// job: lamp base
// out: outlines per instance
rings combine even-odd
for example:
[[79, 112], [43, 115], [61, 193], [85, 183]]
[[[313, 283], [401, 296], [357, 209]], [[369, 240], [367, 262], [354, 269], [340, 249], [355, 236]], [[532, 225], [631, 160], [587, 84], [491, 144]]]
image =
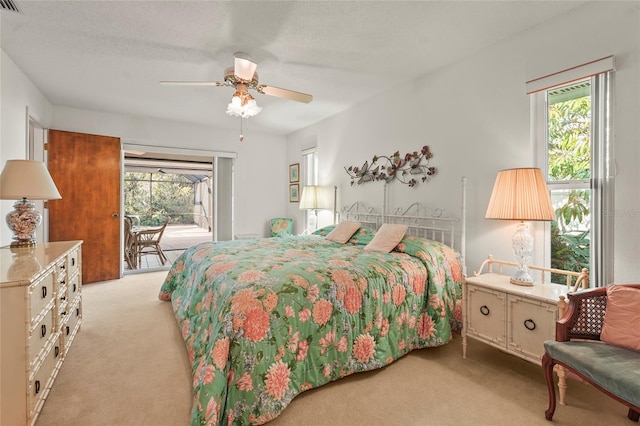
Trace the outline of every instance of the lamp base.
[[514, 253], [517, 263], [517, 269], [514, 275], [509, 281], [513, 284], [523, 286], [533, 286], [533, 279], [530, 274], [527, 266], [531, 259], [533, 248], [533, 238], [529, 231], [528, 223], [521, 221], [517, 227], [516, 233], [513, 235], [512, 242]]
[[38, 243], [34, 240], [21, 240], [19, 241], [15, 241], [11, 242], [9, 247], [12, 248], [25, 248], [36, 247]]
[[6, 217], [6, 221], [13, 234], [12, 241], [9, 247], [33, 247], [37, 245], [35, 235], [36, 230], [42, 221], [42, 214], [35, 209], [35, 203], [24, 198], [15, 202], [13, 206], [15, 210], [8, 213]]
[[534, 285], [533, 281], [522, 281], [515, 278], [510, 278], [510, 283], [513, 284], [521, 286], [532, 286]]

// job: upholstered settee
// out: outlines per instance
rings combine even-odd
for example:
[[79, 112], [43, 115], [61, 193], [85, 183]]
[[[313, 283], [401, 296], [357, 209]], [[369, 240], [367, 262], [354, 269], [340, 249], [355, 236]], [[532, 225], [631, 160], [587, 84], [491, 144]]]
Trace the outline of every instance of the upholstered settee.
[[551, 421], [556, 407], [556, 400], [553, 373], [554, 366], [558, 365], [587, 382], [610, 397], [629, 407], [628, 418], [637, 422], [640, 417], [640, 284], [628, 284], [597, 288], [568, 294], [569, 302], [564, 314], [556, 325], [556, 341], [545, 341], [545, 352], [542, 361], [549, 397], [549, 406], [545, 413], [546, 419]]

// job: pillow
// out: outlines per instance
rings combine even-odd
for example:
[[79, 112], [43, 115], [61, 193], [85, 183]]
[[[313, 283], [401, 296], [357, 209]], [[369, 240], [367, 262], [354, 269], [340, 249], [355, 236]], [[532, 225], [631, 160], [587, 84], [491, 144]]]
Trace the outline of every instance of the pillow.
[[636, 351], [640, 351], [640, 289], [622, 286], [623, 285], [612, 285], [607, 288], [607, 300], [604, 323], [601, 333], [601, 340], [606, 343], [631, 349]]
[[376, 233], [372, 241], [364, 247], [364, 251], [370, 251], [389, 252], [395, 248], [400, 242], [404, 236], [408, 228], [408, 225], [394, 224], [383, 224], [379, 230]]
[[361, 226], [357, 232], [349, 239], [348, 243], [356, 245], [366, 245], [373, 239], [375, 235], [375, 231], [371, 228], [365, 226]]
[[316, 230], [311, 233], [312, 235], [327, 236], [330, 232], [334, 230], [337, 225], [333, 224], [332, 224]]
[[338, 224], [326, 237], [327, 240], [333, 241], [344, 244], [348, 241], [356, 231], [360, 228], [361, 224], [360, 222], [348, 221], [343, 221]]

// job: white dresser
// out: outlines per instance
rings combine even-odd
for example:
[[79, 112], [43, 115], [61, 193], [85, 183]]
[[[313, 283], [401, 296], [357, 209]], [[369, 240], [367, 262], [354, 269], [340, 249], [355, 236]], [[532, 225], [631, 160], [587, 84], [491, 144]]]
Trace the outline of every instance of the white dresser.
[[0, 425], [22, 426], [34, 424], [81, 323], [82, 313], [81, 241], [40, 243], [34, 248], [0, 247]]

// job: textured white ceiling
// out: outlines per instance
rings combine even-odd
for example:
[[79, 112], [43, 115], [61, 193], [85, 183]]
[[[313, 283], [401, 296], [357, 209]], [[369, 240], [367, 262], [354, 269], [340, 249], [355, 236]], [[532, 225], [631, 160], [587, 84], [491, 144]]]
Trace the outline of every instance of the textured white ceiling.
[[310, 105], [253, 93], [263, 111], [249, 122], [253, 130], [285, 135], [337, 113], [379, 92], [421, 76], [581, 5], [578, 1], [158, 1], [15, 1], [21, 13], [0, 11], [2, 48], [54, 105], [58, 105], [197, 123], [232, 129], [238, 129], [239, 119], [225, 115], [226, 106], [234, 90], [228, 87], [160, 86], [160, 80], [203, 80], [222, 81], [224, 69], [233, 65], [233, 52], [244, 51], [257, 63], [261, 83], [312, 94], [314, 98]]

